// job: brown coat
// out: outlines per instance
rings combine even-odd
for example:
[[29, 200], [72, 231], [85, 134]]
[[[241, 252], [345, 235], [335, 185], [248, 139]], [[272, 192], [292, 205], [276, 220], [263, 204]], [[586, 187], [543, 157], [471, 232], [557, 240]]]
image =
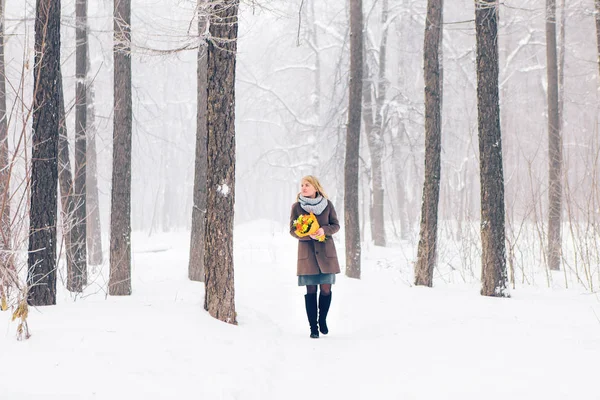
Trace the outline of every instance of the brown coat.
[[340, 230], [338, 218], [332, 203], [328, 199], [328, 204], [322, 213], [316, 217], [319, 224], [324, 230], [326, 237], [326, 242], [320, 242], [309, 237], [311, 236], [299, 238], [295, 233], [295, 229], [292, 223], [302, 214], [310, 214], [302, 209], [297, 201], [292, 207], [290, 221], [290, 233], [294, 238], [299, 239], [298, 250], [297, 275], [317, 275], [320, 271], [324, 273], [340, 273], [340, 269], [334, 242], [331, 236]]

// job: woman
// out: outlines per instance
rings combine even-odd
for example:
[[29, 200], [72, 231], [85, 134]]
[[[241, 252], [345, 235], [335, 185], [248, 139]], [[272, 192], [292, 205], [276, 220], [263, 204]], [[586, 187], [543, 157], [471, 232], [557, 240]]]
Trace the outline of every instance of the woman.
[[[319, 329], [322, 334], [328, 334], [326, 319], [332, 296], [331, 287], [335, 282], [335, 274], [340, 272], [335, 246], [331, 236], [341, 228], [333, 205], [328, 199], [319, 181], [314, 176], [307, 176], [301, 179], [301, 191], [297, 197], [297, 202], [292, 206], [290, 224], [290, 232], [292, 236], [298, 239], [298, 260], [297, 264], [298, 286], [306, 286], [305, 304], [311, 332], [310, 338], [319, 338]], [[293, 222], [301, 215], [307, 215], [311, 212], [315, 215], [320, 226], [319, 230], [309, 237], [297, 237]], [[317, 304], [317, 286], [321, 287]], [[327, 237], [324, 242], [317, 240], [324, 235]]]

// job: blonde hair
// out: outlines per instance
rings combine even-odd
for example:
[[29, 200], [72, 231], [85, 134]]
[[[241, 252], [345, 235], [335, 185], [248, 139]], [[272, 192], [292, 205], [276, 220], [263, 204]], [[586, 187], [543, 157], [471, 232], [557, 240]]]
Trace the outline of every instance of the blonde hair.
[[[316, 189], [316, 193], [319, 194], [325, 198], [328, 199], [328, 197], [324, 191], [324, 190], [321, 184], [317, 178], [311, 175], [307, 175], [302, 178], [300, 182], [305, 181], [309, 183]], [[297, 198], [298, 201], [301, 194], [301, 193], [298, 193]]]

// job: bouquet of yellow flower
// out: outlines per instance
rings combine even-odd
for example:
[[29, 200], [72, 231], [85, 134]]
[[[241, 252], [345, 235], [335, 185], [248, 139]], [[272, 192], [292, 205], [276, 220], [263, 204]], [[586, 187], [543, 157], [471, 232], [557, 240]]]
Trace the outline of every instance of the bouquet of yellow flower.
[[[300, 215], [293, 223], [294, 229], [295, 227], [295, 232], [298, 237], [303, 237], [316, 234], [315, 233], [319, 230], [320, 226], [316, 218], [312, 212], [308, 215]], [[326, 235], [316, 237], [318, 241], [323, 242], [326, 240]]]

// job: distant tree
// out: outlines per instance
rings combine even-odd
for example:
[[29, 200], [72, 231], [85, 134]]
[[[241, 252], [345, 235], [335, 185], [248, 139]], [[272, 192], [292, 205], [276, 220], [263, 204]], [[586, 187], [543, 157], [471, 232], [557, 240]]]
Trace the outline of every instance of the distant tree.
[[559, 126], [559, 130], [562, 136], [563, 121], [564, 115], [564, 81], [565, 59], [565, 54], [566, 46], [565, 48], [566, 36], [566, 9], [565, 0], [561, 0], [560, 7], [561, 11], [560, 28], [558, 36], [559, 43], [558, 54], [558, 104]]
[[206, 206], [206, 192], [207, 142], [207, 49], [206, 42], [202, 36], [206, 30], [207, 22], [205, 0], [198, 0], [198, 21], [199, 43], [197, 62], [197, 117], [195, 163], [193, 198], [192, 221], [188, 275], [190, 280], [204, 282], [204, 250]]
[[[87, 138], [86, 143], [86, 173], [87, 177], [86, 186], [86, 211], [88, 216], [86, 226], [86, 230], [88, 257], [88, 261], [90, 265], [102, 265], [103, 259], [101, 233], [101, 226], [99, 208], [98, 180], [97, 175], [97, 160], [96, 139], [97, 129], [95, 119], [95, 96], [94, 83], [88, 79], [86, 100], [88, 109], [86, 113], [86, 134]], [[88, 44], [87, 61], [87, 68], [89, 73], [90, 67], [89, 44], [86, 40]]]
[[11, 239], [10, 200], [10, 172], [8, 148], [8, 125], [6, 109], [6, 85], [5, 68], [4, 45], [4, 0], [0, 0], [0, 236], [0, 301], [6, 302], [7, 290], [9, 286], [9, 280], [8, 276], [9, 270], [14, 270]]
[[236, 153], [235, 142], [235, 76], [238, 26], [238, 0], [224, 0], [212, 4], [210, 15], [207, 69], [207, 198], [204, 259], [205, 273], [205, 308], [213, 317], [228, 323], [237, 324], [235, 305], [233, 246], [233, 224], [234, 218]]
[[371, 231], [375, 246], [386, 246], [384, 207], [383, 162], [384, 140], [384, 133], [383, 108], [387, 91], [386, 68], [388, 25], [388, 0], [382, 0], [382, 6], [381, 23], [383, 27], [382, 38], [377, 51], [378, 57], [377, 62], [373, 62], [373, 67], [370, 66], [369, 57], [365, 53], [363, 62], [364, 76], [362, 93], [364, 101], [364, 108], [363, 117], [371, 161], [372, 204], [370, 212]]
[[433, 282], [433, 272], [436, 264], [437, 250], [437, 229], [440, 179], [442, 100], [441, 54], [440, 53], [443, 28], [443, 0], [428, 0], [427, 13], [424, 40], [424, 71], [425, 93], [425, 176], [423, 188], [423, 199], [421, 213], [420, 237], [415, 268], [415, 284], [431, 287]]
[[551, 270], [559, 270], [561, 261], [561, 221], [562, 199], [562, 141], [560, 132], [558, 86], [558, 71], [556, 25], [556, 0], [546, 0], [546, 51], [548, 88], [547, 92], [548, 100], [548, 115], [549, 189], [548, 251], [548, 265]]
[[62, 214], [63, 232], [63, 237], [65, 244], [65, 251], [67, 263], [67, 289], [73, 292], [81, 292], [84, 284], [82, 271], [85, 267], [85, 260], [78, 252], [82, 248], [76, 244], [74, 238], [80, 238], [82, 226], [75, 223], [77, 202], [74, 192], [73, 179], [69, 151], [68, 135], [67, 133], [62, 72], [58, 74], [59, 100], [59, 129], [58, 152], [58, 177], [60, 192]]
[[504, 184], [502, 158], [502, 145], [500, 124], [498, 43], [498, 3], [494, 0], [475, 0], [475, 14], [477, 53], [477, 93], [479, 144], [481, 187], [481, 202], [482, 282], [481, 295], [502, 297], [508, 296], [505, 248], [505, 221]]
[[131, 164], [132, 130], [131, 41], [131, 0], [119, 0], [114, 3], [114, 100], [113, 135], [113, 160], [112, 183], [110, 244], [110, 266], [109, 295], [131, 295]]
[[359, 205], [358, 201], [359, 191], [359, 152], [362, 98], [363, 60], [363, 21], [362, 0], [350, 0], [350, 75], [348, 121], [346, 140], [345, 176], [344, 183], [344, 213], [346, 260], [346, 275], [352, 278], [361, 279], [361, 250], [359, 222]]
[[57, 162], [59, 130], [59, 102], [60, 46], [60, 22], [61, 0], [37, 0], [36, 5], [35, 32], [35, 45], [33, 123], [30, 217], [30, 223], [27, 283], [29, 287], [28, 304], [36, 306], [51, 305], [56, 304], [56, 248], [57, 192], [58, 170]]
[[594, 0], [594, 4], [596, 8], [596, 13], [595, 11], [594, 15], [596, 18], [596, 43], [598, 55], [596, 62], [598, 65], [598, 72], [600, 76], [600, 0]]

